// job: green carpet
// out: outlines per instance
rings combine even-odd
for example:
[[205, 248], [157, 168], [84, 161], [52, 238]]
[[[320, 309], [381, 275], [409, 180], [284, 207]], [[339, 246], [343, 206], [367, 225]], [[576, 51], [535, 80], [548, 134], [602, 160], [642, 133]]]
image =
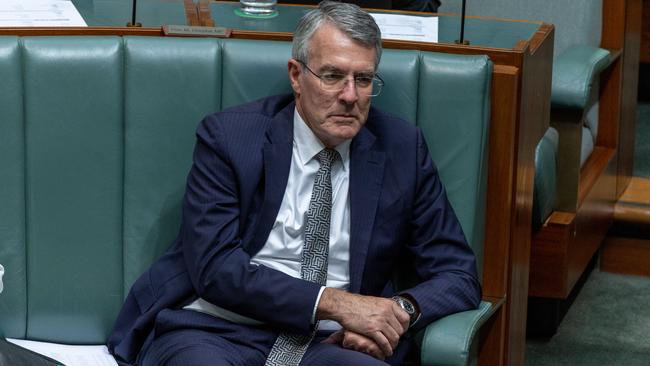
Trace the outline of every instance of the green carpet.
[[650, 278], [619, 275], [601, 272], [595, 269], [588, 279], [560, 326], [557, 333], [551, 339], [527, 339], [526, 357], [528, 366], [554, 366], [558, 365], [585, 366], [646, 366], [650, 365]]

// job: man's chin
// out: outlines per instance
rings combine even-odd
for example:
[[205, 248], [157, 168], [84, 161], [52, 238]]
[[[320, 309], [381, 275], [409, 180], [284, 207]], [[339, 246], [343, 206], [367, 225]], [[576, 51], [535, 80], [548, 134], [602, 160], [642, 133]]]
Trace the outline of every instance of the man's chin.
[[358, 133], [360, 129], [355, 123], [354, 125], [343, 127], [338, 128], [336, 134], [338, 138], [344, 140], [348, 140], [354, 138]]

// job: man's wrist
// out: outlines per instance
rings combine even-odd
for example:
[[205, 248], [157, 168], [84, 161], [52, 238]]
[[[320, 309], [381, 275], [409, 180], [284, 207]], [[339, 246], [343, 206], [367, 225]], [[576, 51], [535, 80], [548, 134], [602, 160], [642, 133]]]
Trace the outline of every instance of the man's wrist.
[[334, 310], [336, 308], [335, 299], [337, 290], [333, 288], [325, 287], [325, 289], [321, 292], [319, 300], [317, 304], [315, 320], [333, 320]]
[[408, 314], [410, 319], [409, 322], [409, 328], [415, 324], [419, 319], [421, 315], [418, 307], [416, 302], [409, 297], [402, 295], [396, 295], [391, 298]]

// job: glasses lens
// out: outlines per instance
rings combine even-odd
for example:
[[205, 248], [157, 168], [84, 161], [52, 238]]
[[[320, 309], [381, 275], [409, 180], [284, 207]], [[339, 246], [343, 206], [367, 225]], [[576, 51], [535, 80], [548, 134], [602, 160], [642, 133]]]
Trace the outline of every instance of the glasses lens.
[[[320, 84], [322, 89], [329, 92], [341, 92], [346, 86], [350, 79], [348, 79], [344, 74], [326, 73], [319, 75], [315, 73], [305, 65], [306, 68], [316, 77], [320, 80]], [[354, 79], [356, 88], [360, 94], [372, 97], [379, 95], [384, 84], [382, 80], [377, 77], [372, 77], [368, 78], [364, 77], [359, 77]]]
[[368, 95], [372, 97], [378, 96], [381, 92], [383, 86], [383, 82], [379, 79], [375, 77], [375, 78], [372, 79], [372, 88], [368, 90], [369, 94]]

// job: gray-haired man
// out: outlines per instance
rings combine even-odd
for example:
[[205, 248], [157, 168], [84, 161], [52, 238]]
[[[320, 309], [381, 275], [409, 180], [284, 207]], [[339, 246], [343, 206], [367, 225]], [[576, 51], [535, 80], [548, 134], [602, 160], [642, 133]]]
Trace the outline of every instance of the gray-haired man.
[[[293, 54], [287, 65], [293, 94], [270, 97], [205, 117], [198, 129], [194, 160], [184, 199], [181, 233], [171, 249], [135, 283], [109, 340], [109, 348], [119, 361], [151, 365], [362, 365], [403, 364], [409, 342], [403, 337], [408, 330], [417, 331], [439, 317], [476, 306], [480, 299], [474, 256], [451, 209], [420, 131], [410, 124], [370, 107], [372, 97], [380, 93], [385, 84], [376, 72], [381, 55], [381, 34], [372, 17], [354, 5], [325, 1], [302, 19], [295, 33]], [[422, 283], [397, 293], [389, 291], [397, 257], [409, 254]]]

